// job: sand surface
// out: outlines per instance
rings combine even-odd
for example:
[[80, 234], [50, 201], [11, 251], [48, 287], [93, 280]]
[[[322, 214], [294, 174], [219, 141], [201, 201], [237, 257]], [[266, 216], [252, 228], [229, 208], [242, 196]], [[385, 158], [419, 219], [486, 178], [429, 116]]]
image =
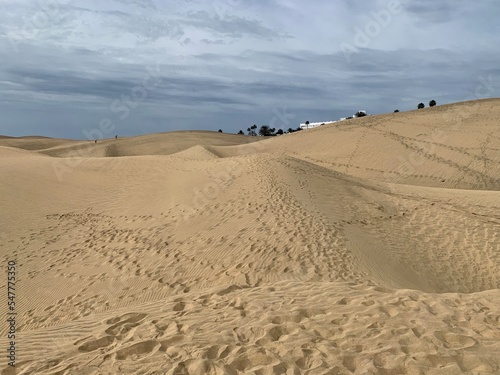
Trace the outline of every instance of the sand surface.
[[6, 355], [0, 361], [0, 374], [146, 374], [191, 375], [214, 374], [296, 375], [371, 374], [500, 374], [500, 100], [483, 100], [396, 114], [370, 116], [272, 138], [251, 137], [200, 131], [166, 133], [98, 141], [76, 141], [38, 137], [0, 138], [0, 253], [2, 261], [0, 348], [4, 354], [8, 348], [6, 315], [7, 299], [7, 261], [17, 260], [16, 309], [16, 369], [7, 366]]

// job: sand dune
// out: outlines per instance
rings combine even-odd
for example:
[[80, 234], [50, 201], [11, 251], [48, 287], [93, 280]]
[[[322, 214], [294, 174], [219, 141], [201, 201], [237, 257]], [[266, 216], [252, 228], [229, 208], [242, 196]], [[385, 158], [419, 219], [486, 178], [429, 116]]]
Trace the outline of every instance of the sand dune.
[[[360, 118], [311, 129], [306, 132], [295, 133], [266, 141], [260, 151], [285, 154], [304, 159], [337, 171], [368, 179], [392, 183], [460, 189], [500, 190], [500, 160], [498, 119], [500, 118], [500, 106], [497, 98], [472, 102], [455, 104], [406, 112]], [[246, 151], [253, 154], [254, 148], [246, 146], [237, 148], [239, 153]]]
[[65, 139], [57, 139], [42, 137], [28, 136], [30, 137], [20, 137], [16, 138], [12, 137], [0, 137], [0, 146], [19, 148], [29, 150], [38, 151], [53, 147], [64, 145], [66, 147], [70, 146], [68, 145], [79, 143], [78, 141], [74, 141]]
[[[498, 115], [500, 100], [489, 100], [353, 120], [269, 139], [205, 132], [176, 132], [97, 142], [0, 138], [0, 249], [3, 260], [17, 258], [19, 279], [17, 286], [18, 360], [16, 371], [2, 362], [1, 374], [312, 374], [500, 374], [500, 164]], [[0, 326], [0, 347], [7, 348], [5, 323]], [[4, 285], [0, 303], [7, 304]], [[402, 168], [400, 160], [407, 160], [411, 167]]]
[[[253, 137], [247, 137], [239, 135], [212, 132], [208, 131], [181, 131], [177, 132], [162, 133], [125, 138], [99, 140], [96, 145], [93, 140], [58, 143], [53, 147], [47, 147], [41, 152], [50, 156], [63, 157], [109, 157], [128, 156], [151, 155], [168, 155], [183, 151], [192, 147], [199, 146], [228, 146], [252, 143], [258, 140]], [[13, 141], [4, 143], [7, 145], [17, 147]], [[3, 145], [4, 141], [0, 141], [0, 145]]]

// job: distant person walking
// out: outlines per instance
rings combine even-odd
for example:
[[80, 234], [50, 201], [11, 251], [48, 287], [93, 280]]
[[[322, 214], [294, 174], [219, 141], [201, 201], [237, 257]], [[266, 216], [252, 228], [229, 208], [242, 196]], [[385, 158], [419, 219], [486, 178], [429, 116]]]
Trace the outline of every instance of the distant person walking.
[[115, 135], [115, 140], [117, 140], [117, 135]]
[[95, 143], [97, 143], [97, 140], [95, 140]]

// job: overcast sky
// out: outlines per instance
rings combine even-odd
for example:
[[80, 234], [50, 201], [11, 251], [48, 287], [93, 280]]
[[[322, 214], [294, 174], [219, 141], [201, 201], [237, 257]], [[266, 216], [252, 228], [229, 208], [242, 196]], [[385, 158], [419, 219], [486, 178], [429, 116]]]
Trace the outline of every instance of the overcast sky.
[[94, 136], [98, 128], [105, 137], [124, 136], [172, 130], [205, 129], [235, 132], [255, 124], [269, 124], [277, 128], [296, 128], [300, 122], [334, 120], [362, 109], [374, 114], [416, 108], [418, 103], [434, 99], [440, 104], [477, 98], [500, 96], [499, 0], [310, 0], [199, 0], [0, 0], [0, 135], [38, 135], [82, 139]]

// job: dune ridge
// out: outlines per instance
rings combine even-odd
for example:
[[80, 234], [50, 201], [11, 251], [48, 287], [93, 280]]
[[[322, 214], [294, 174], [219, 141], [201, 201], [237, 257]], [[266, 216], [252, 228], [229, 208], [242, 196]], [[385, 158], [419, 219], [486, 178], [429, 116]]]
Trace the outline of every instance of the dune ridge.
[[[267, 139], [197, 131], [165, 133], [97, 142], [26, 138], [0, 138], [0, 253], [4, 260], [17, 259], [19, 278], [17, 295], [19, 359], [15, 370], [1, 362], [0, 374], [231, 374], [320, 374], [498, 374], [500, 370], [500, 164], [498, 115], [500, 100], [484, 100], [403, 113], [371, 116]], [[0, 324], [0, 347], [7, 348], [7, 325]], [[0, 293], [0, 305], [6, 306], [6, 293]]]

